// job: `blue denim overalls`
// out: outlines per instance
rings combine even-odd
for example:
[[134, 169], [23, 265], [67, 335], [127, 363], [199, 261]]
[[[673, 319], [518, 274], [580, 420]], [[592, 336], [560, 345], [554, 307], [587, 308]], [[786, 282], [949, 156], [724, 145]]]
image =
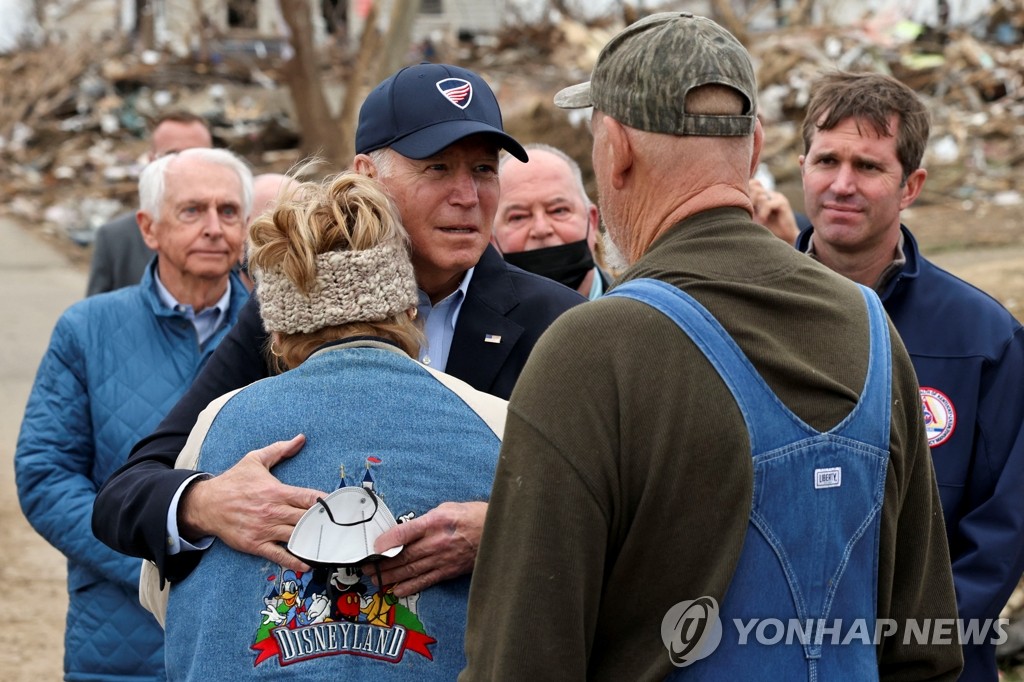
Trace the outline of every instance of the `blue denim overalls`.
[[[858, 404], [846, 418], [826, 434], [813, 430], [779, 401], [729, 335], [704, 307], [676, 287], [656, 280], [644, 279], [627, 282], [610, 293], [648, 303], [677, 323], [709, 359], [734, 395], [749, 430], [754, 469], [752, 510], [739, 563], [720, 610], [723, 632], [720, 644], [710, 655], [674, 672], [682, 680], [869, 680], [878, 679], [875, 634], [880, 517], [889, 455], [891, 360], [888, 326], [882, 307], [874, 293], [862, 286], [869, 313], [870, 349], [868, 374]], [[678, 595], [678, 600], [695, 599], [701, 595]]]

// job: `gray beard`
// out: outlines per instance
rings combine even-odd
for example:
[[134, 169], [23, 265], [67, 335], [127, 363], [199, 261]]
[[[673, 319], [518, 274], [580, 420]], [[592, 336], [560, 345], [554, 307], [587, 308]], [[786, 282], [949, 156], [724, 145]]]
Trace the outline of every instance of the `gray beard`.
[[629, 267], [630, 264], [612, 238], [609, 231], [607, 229], [601, 233], [602, 243], [602, 259], [607, 268], [613, 272], [620, 273]]

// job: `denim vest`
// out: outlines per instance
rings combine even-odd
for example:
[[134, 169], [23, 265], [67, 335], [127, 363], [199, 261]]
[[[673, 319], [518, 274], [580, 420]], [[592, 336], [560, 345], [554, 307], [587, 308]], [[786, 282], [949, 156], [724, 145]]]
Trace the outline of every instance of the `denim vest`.
[[875, 637], [880, 519], [889, 453], [891, 358], [887, 321], [875, 293], [862, 286], [870, 321], [869, 371], [859, 401], [849, 415], [829, 432], [820, 433], [808, 426], [779, 401], [726, 331], [700, 304], [676, 287], [654, 280], [633, 280], [610, 293], [650, 304], [678, 324], [712, 363], [732, 393], [747, 424], [754, 466], [754, 482], [751, 514], [740, 559], [720, 609], [722, 639], [714, 651], [674, 673], [679, 679], [712, 680], [770, 679], [787, 680], [869, 680], [878, 678]]
[[[198, 467], [213, 474], [226, 470], [248, 451], [302, 433], [308, 438], [301, 452], [275, 466], [272, 472], [283, 483], [329, 492], [348, 485], [370, 490], [400, 522], [426, 513], [446, 501], [488, 500], [500, 445], [499, 438], [467, 403], [420, 364], [392, 349], [340, 346], [317, 352], [296, 369], [252, 384], [231, 397], [216, 415], [201, 448]], [[254, 556], [237, 552], [217, 540], [205, 553], [196, 570], [170, 590], [166, 626], [167, 669], [170, 680], [292, 679], [297, 680], [453, 680], [465, 664], [463, 647], [469, 575], [445, 581], [408, 598], [398, 598], [352, 568], [318, 565], [311, 571], [299, 574]]]

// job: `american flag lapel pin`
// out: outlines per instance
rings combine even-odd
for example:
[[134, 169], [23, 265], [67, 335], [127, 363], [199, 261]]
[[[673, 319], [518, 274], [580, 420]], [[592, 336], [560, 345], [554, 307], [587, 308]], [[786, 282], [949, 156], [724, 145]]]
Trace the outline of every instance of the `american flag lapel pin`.
[[490, 334], [486, 334], [484, 337], [484, 343], [500, 344], [502, 338], [500, 335]]

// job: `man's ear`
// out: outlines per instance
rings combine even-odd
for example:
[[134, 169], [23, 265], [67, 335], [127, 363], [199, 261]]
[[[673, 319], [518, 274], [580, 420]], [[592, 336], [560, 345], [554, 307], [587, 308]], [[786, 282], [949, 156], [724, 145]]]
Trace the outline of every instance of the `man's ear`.
[[633, 166], [633, 152], [629, 137], [624, 127], [617, 121], [606, 115], [602, 122], [606, 132], [605, 138], [609, 147], [611, 168], [609, 176], [614, 189], [621, 189], [625, 186], [627, 178]]
[[151, 250], [157, 251], [159, 246], [159, 241], [156, 234], [156, 226], [150, 215], [147, 212], [139, 210], [136, 215], [136, 220], [144, 241]]
[[376, 178], [378, 174], [376, 167], [372, 159], [367, 154], [357, 154], [354, 158], [352, 164], [352, 170], [355, 172], [371, 178]]
[[599, 215], [599, 210], [597, 206], [593, 204], [589, 204], [587, 211], [588, 228], [586, 237], [589, 247], [592, 253], [595, 249], [600, 222]]
[[924, 168], [919, 168], [908, 176], [907, 180], [904, 186], [900, 204], [900, 210], [906, 209], [916, 200], [923, 188], [927, 176], [927, 172]]
[[755, 176], [759, 163], [760, 155], [763, 148], [764, 138], [764, 133], [762, 124], [760, 118], [756, 118], [755, 127], [753, 138], [753, 145], [750, 170], [750, 179]]

